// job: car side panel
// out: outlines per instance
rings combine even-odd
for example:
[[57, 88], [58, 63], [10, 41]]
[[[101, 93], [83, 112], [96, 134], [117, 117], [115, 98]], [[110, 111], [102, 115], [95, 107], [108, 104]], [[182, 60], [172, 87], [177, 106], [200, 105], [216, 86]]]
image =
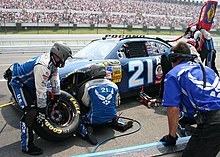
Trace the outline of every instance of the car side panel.
[[160, 66], [160, 56], [156, 56], [154, 57], [135, 58], [131, 59], [123, 59], [121, 60], [122, 70], [122, 81], [117, 85], [120, 87], [119, 90], [121, 92], [128, 92], [136, 89], [140, 89], [142, 86], [146, 86], [144, 87], [155, 85], [155, 80], [157, 79], [156, 74], [157, 74], [156, 70], [159, 69], [156, 67]]

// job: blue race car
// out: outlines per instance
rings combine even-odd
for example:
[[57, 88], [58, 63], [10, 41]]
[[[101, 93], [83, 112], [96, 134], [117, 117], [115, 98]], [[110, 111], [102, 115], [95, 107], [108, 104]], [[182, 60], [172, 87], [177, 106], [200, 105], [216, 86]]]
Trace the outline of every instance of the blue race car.
[[119, 90], [121, 97], [125, 97], [137, 94], [137, 91], [141, 91], [140, 90], [143, 85], [150, 96], [151, 94], [159, 91], [159, 86], [162, 76], [162, 72], [160, 63], [161, 55], [172, 46], [165, 41], [159, 38], [148, 38], [143, 35], [107, 35], [103, 38], [98, 40], [94, 40], [75, 54], [74, 53], [73, 59], [68, 60], [65, 67], [60, 69], [61, 88], [71, 94], [77, 97], [78, 90], [81, 85], [85, 83], [89, 79], [86, 73], [91, 64], [102, 62], [106, 67], [107, 73], [106, 77], [110, 79], [118, 85]]

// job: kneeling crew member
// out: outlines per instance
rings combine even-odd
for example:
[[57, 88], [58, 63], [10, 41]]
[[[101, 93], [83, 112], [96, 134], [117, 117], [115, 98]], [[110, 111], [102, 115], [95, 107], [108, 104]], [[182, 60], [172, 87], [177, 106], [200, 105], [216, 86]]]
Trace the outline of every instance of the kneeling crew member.
[[87, 106], [88, 108], [88, 112], [84, 115], [82, 117], [82, 124], [80, 127], [80, 134], [87, 140], [92, 144], [97, 144], [97, 140], [96, 139], [92, 134], [92, 125], [108, 124], [112, 126], [114, 127], [112, 128], [122, 131], [124, 131], [131, 127], [132, 127], [133, 122], [131, 121], [125, 122], [121, 119], [117, 117], [117, 113], [116, 108], [118, 101], [119, 96], [118, 89], [117, 85], [111, 81], [105, 78], [106, 74], [106, 70], [104, 65], [101, 63], [97, 63], [99, 64], [94, 64], [92, 65], [87, 73], [91, 80], [87, 82], [83, 85], [82, 86], [80, 90], [83, 91], [82, 100], [83, 105]]

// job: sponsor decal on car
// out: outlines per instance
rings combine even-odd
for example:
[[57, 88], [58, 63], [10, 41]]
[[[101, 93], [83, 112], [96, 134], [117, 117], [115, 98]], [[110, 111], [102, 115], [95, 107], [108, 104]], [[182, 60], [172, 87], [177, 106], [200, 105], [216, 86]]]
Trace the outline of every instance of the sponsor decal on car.
[[106, 73], [106, 78], [111, 80], [112, 81], [116, 83], [119, 82], [121, 82], [122, 74], [121, 66], [120, 65], [118, 66], [108, 66], [106, 67], [106, 71], [107, 75]]
[[138, 35], [128, 34], [107, 34], [106, 33], [105, 38], [145, 38], [145, 35], [140, 35], [136, 34]]
[[160, 64], [158, 65], [157, 66], [155, 70], [156, 79], [155, 80], [155, 84], [157, 84], [161, 83], [162, 77], [163, 76], [162, 69], [161, 65]]

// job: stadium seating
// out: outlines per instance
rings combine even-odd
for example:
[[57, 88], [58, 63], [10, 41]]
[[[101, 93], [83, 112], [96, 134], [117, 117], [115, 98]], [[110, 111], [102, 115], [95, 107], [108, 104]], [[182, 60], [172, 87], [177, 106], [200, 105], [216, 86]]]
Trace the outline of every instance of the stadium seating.
[[[0, 21], [3, 21], [7, 23], [14, 23], [18, 22], [25, 23], [64, 23], [87, 24], [110, 24], [129, 25], [127, 24], [135, 25], [158, 26], [165, 26], [181, 27], [191, 23], [197, 21], [202, 4], [194, 3], [180, 3], [180, 1], [174, 0], [105, 0], [36, 0], [9, 0], [0, 0]], [[220, 18], [219, 9], [218, 7], [213, 27], [213, 28], [220, 29]]]

